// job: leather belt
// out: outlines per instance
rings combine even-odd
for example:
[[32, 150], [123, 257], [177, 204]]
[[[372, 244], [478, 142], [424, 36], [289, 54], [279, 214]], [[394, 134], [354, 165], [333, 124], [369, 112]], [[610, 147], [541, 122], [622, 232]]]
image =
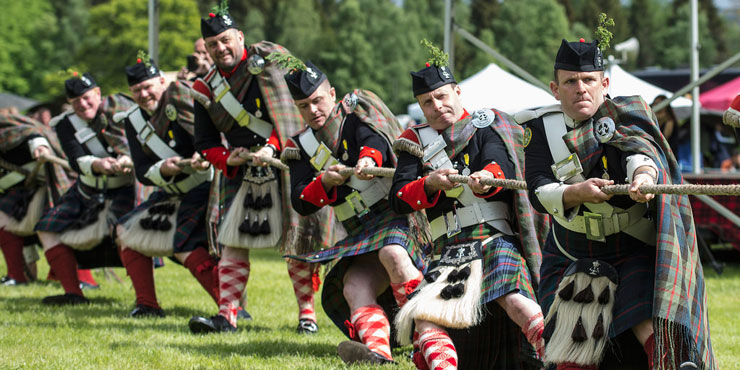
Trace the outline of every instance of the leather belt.
[[101, 190], [110, 189], [114, 189], [133, 184], [133, 179], [132, 175], [108, 176], [96, 176], [86, 175], [80, 174], [79, 179], [83, 184], [96, 189]]
[[355, 216], [361, 217], [368, 213], [370, 208], [381, 200], [386, 198], [389, 192], [390, 188], [388, 179], [382, 179], [376, 178], [369, 181], [360, 181], [367, 184], [363, 184], [364, 189], [358, 191], [353, 188], [354, 191], [345, 197], [345, 202], [337, 206], [333, 207], [338, 221], [344, 221]]
[[487, 223], [503, 233], [509, 235], [514, 235], [508, 223], [509, 215], [510, 211], [507, 203], [499, 201], [493, 202], [485, 202], [475, 203], [469, 206], [456, 209], [436, 218], [430, 222], [432, 241], [446, 234], [449, 237], [454, 236], [466, 227], [483, 223]]
[[165, 192], [169, 194], [184, 194], [188, 192], [194, 188], [207, 181], [211, 181], [213, 177], [214, 173], [212, 165], [207, 172], [196, 172], [190, 175], [184, 179], [176, 183], [167, 185], [162, 187]]
[[613, 207], [611, 214], [602, 212], [584, 212], [584, 215], [575, 216], [570, 222], [560, 217], [555, 217], [556, 222], [566, 229], [574, 232], [586, 234], [589, 240], [605, 241], [605, 237], [621, 232], [625, 232], [629, 235], [650, 245], [655, 245], [656, 241], [656, 231], [655, 226], [651, 220], [643, 217], [648, 210], [645, 204], [638, 203], [625, 210], [621, 209], [617, 207]]

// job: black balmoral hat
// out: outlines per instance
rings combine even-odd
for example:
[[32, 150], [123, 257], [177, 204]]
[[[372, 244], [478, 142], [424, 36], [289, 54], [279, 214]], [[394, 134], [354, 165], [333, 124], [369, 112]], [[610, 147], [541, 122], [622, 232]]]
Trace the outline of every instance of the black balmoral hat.
[[598, 42], [594, 41], [590, 43], [586, 43], [584, 39], [581, 39], [577, 42], [569, 42], [563, 39], [557, 54], [554, 67], [555, 70], [563, 70], [585, 72], [600, 71], [604, 70], [602, 53], [598, 46]]
[[305, 70], [298, 69], [294, 69], [287, 73], [286, 73], [284, 77], [292, 96], [294, 100], [299, 100], [307, 98], [327, 79], [326, 75], [317, 67], [309, 61], [307, 61]]
[[412, 80], [412, 84], [414, 96], [417, 96], [434, 90], [442, 86], [453, 83], [457, 83], [451, 71], [448, 66], [438, 66], [427, 64], [427, 66], [423, 69], [417, 72], [411, 72]]
[[154, 63], [152, 59], [148, 59], [145, 63], [140, 57], [135, 65], [127, 66], [126, 65], [125, 70], [129, 86], [132, 86], [149, 79], [162, 76], [159, 70]]
[[237, 26], [233, 19], [228, 12], [228, 7], [227, 2], [223, 0], [219, 6], [215, 7], [213, 12], [209, 13], [208, 17], [201, 19], [201, 32], [203, 38], [215, 36], [231, 28], [237, 29]]
[[97, 86], [96, 82], [90, 74], [86, 72], [80, 76], [78, 72], [74, 72], [73, 77], [65, 80], [65, 91], [67, 98], [72, 99], [76, 98], [82, 95], [86, 92], [92, 89]]

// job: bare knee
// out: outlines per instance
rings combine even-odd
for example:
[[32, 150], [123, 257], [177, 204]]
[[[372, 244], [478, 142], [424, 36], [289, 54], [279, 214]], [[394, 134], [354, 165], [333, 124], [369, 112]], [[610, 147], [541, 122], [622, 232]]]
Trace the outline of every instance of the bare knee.
[[224, 247], [222, 254], [222, 258], [227, 259], [240, 261], [245, 262], [249, 262], [249, 249], [245, 248]]
[[41, 243], [43, 247], [44, 251], [46, 251], [52, 248], [61, 243], [59, 236], [59, 234], [50, 232], [39, 231], [37, 234], [38, 238]]
[[647, 340], [654, 332], [651, 319], [647, 319], [632, 327], [632, 330], [635, 335], [640, 343], [644, 345]]

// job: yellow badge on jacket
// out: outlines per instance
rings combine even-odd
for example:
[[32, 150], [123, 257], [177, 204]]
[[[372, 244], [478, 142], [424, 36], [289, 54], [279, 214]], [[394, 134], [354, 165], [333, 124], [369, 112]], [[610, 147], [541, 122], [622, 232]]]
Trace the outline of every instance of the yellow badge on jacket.
[[525, 130], [523, 138], [523, 146], [526, 148], [529, 144], [531, 140], [532, 136], [532, 132], [531, 128], [527, 127]]

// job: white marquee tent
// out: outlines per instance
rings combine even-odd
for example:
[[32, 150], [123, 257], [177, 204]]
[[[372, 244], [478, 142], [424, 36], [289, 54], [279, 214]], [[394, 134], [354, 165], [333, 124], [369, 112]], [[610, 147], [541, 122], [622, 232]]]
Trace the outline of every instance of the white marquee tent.
[[[606, 74], [610, 79], [610, 85], [609, 92], [611, 96], [621, 96], [640, 95], [648, 104], [652, 103], [655, 98], [660, 95], [664, 95], [671, 98], [672, 93], [649, 83], [634, 76], [623, 69], [619, 65], [611, 62], [607, 67]], [[692, 104], [691, 100], [683, 97], [679, 97], [671, 103], [671, 107], [675, 109], [680, 108], [690, 108]]]

